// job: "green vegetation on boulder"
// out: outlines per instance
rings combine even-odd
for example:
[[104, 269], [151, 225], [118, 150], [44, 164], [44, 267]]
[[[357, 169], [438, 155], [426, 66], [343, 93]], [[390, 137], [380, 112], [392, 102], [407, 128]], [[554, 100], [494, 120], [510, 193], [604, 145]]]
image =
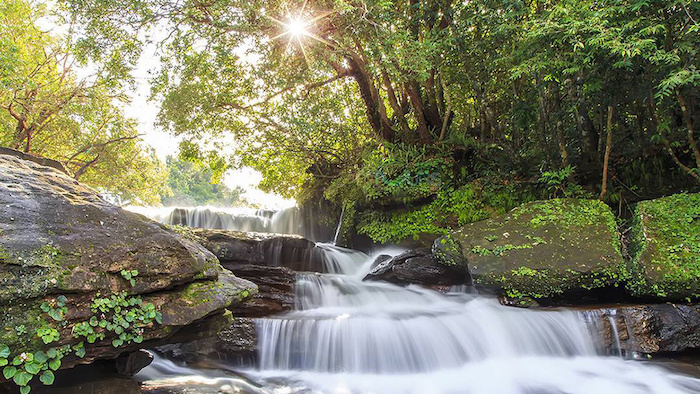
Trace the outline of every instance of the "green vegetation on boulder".
[[523, 202], [534, 200], [534, 194], [531, 189], [515, 183], [496, 184], [483, 180], [477, 180], [455, 189], [453, 188], [441, 189], [430, 203], [421, 206], [409, 207], [399, 210], [365, 210], [358, 213], [358, 233], [367, 235], [376, 242], [383, 243], [398, 243], [412, 239], [417, 240], [423, 235], [432, 235], [431, 242], [438, 236], [448, 234], [452, 228], [503, 214]]
[[640, 202], [636, 208], [630, 245], [630, 252], [632, 256], [633, 279], [628, 286], [631, 293], [637, 296], [651, 296], [679, 300], [700, 298], [700, 193], [694, 194], [678, 194], [658, 199]]
[[588, 290], [612, 286], [616, 287], [629, 276], [620, 252], [618, 235], [614, 217], [608, 206], [598, 200], [568, 199], [554, 199], [525, 204], [500, 217], [466, 225], [452, 236], [460, 245], [471, 275], [477, 285], [494, 288], [512, 298], [520, 299], [526, 297], [537, 299], [554, 297], [572, 290]]

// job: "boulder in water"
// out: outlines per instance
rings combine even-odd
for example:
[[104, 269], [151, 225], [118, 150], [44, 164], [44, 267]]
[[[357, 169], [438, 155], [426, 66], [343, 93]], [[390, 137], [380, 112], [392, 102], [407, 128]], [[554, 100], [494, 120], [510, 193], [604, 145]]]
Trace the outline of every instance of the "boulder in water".
[[469, 279], [468, 273], [464, 267], [451, 267], [438, 263], [428, 248], [419, 248], [421, 249], [410, 250], [378, 264], [367, 274], [363, 280], [382, 280], [393, 283], [400, 284], [417, 284], [425, 286], [448, 285], [458, 285], [467, 283]]
[[[525, 204], [500, 217], [469, 224], [451, 235], [461, 250], [461, 256], [449, 253], [450, 264], [461, 265], [466, 264], [476, 285], [492, 289], [511, 298], [517, 299], [527, 297], [538, 299], [557, 297], [573, 292], [587, 293], [594, 289], [615, 288], [628, 277], [627, 265], [621, 255], [619, 238], [614, 217], [608, 206], [598, 200], [568, 199], [555, 199]], [[578, 299], [580, 295], [570, 298]]]
[[627, 286], [633, 295], [641, 297], [651, 297], [671, 300], [700, 299], [700, 193], [693, 194], [679, 194], [658, 199], [640, 202], [636, 207], [629, 248], [632, 259], [633, 278]]
[[0, 324], [8, 329], [0, 331], [0, 343], [9, 347], [10, 358], [23, 353], [41, 351], [59, 360], [64, 356], [60, 366], [66, 368], [78, 363], [89, 363], [97, 359], [111, 359], [172, 335], [185, 327], [221, 314], [230, 304], [242, 301], [257, 292], [256, 284], [238, 278], [222, 268], [213, 254], [199, 245], [137, 214], [123, 210], [105, 201], [93, 190], [80, 184], [61, 171], [13, 156], [0, 154], [0, 307], [3, 311]]

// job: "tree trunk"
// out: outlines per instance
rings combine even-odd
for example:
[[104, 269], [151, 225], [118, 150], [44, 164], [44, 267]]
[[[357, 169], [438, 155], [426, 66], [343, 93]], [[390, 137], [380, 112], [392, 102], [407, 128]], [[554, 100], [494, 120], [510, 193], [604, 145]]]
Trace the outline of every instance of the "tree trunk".
[[606, 148], [604, 157], [603, 172], [603, 177], [602, 182], [601, 193], [599, 199], [603, 200], [607, 192], [607, 183], [608, 175], [609, 159], [611, 151], [612, 140], [613, 110], [613, 106], [608, 106], [607, 129]]

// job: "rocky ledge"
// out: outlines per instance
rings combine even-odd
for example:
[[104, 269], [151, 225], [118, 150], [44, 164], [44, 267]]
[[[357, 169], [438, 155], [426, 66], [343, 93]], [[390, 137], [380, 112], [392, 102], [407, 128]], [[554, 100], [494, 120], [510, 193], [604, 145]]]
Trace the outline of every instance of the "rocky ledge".
[[0, 155], [0, 307], [4, 312], [0, 320], [0, 363], [16, 366], [4, 374], [23, 387], [37, 375], [44, 382], [52, 381], [52, 370], [101, 359], [113, 359], [121, 354], [158, 343], [189, 326], [221, 315], [229, 305], [241, 302], [258, 292], [255, 284], [235, 276], [220, 265], [215, 255], [200, 245], [144, 217], [121, 209], [105, 201], [93, 190], [81, 185], [61, 171], [10, 155]]

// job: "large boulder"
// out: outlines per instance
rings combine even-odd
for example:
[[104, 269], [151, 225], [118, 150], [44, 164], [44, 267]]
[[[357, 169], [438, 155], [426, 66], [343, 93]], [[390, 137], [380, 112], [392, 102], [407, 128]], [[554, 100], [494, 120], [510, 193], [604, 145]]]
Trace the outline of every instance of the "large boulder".
[[[614, 217], [608, 206], [598, 200], [566, 199], [554, 199], [523, 204], [505, 215], [496, 218], [469, 224], [451, 235], [448, 242], [442, 238], [437, 240], [441, 244], [434, 247], [442, 264], [454, 266], [466, 265], [476, 285], [494, 290], [514, 299], [543, 299], [579, 292], [573, 299], [593, 289], [617, 287], [628, 276], [625, 262], [620, 253], [620, 245]], [[462, 252], [455, 254], [455, 248]]]
[[469, 279], [469, 275], [465, 268], [456, 266], [452, 267], [439, 263], [431, 253], [430, 249], [424, 248], [407, 251], [392, 258], [378, 257], [372, 270], [365, 276], [363, 280], [381, 280], [397, 284], [405, 285], [410, 284], [417, 284], [425, 286], [440, 286], [461, 285], [467, 283]]
[[[105, 201], [93, 190], [78, 183], [63, 172], [9, 155], [0, 155], [0, 307], [3, 311], [0, 322], [5, 329], [0, 332], [0, 356], [10, 361], [20, 354], [20, 367], [34, 363], [40, 370], [91, 362], [96, 359], [111, 359], [144, 346], [149, 341], [161, 341], [189, 325], [220, 315], [230, 305], [248, 298], [257, 291], [255, 284], [237, 277], [221, 267], [216, 257], [203, 247], [137, 214], [123, 210]], [[40, 355], [32, 362], [29, 353]], [[29, 376], [21, 375], [20, 382]]]
[[592, 325], [593, 331], [598, 333], [603, 345], [610, 352], [633, 352], [651, 354], [659, 353], [680, 352], [700, 349], [700, 305], [688, 305], [665, 303], [666, 304], [631, 305], [588, 310], [583, 312], [588, 322]]
[[658, 199], [640, 202], [636, 207], [629, 249], [632, 256], [633, 279], [628, 286], [633, 295], [641, 297], [651, 297], [672, 300], [688, 300], [700, 298], [700, 193], [693, 194], [680, 194]]

